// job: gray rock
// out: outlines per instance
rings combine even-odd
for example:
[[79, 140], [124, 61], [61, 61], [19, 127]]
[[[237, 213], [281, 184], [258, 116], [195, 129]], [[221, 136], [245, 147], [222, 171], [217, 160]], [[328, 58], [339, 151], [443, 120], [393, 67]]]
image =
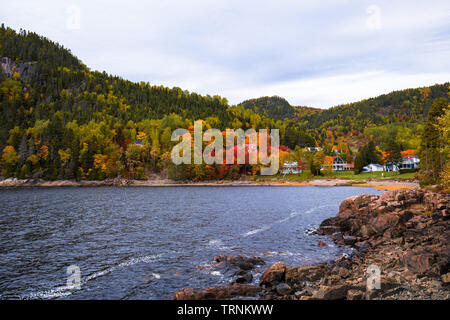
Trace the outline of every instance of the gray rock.
[[292, 292], [292, 288], [287, 284], [285, 283], [281, 283], [276, 286], [276, 292], [280, 295], [285, 296], [283, 295], [288, 295]]

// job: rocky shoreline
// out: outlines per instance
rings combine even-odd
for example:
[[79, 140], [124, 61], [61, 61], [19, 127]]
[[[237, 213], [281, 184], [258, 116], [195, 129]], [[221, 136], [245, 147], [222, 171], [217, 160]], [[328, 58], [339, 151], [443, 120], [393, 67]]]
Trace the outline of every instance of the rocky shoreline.
[[[288, 267], [281, 263], [276, 263], [267, 268], [261, 277], [258, 285], [250, 285], [252, 278], [251, 271], [264, 265], [264, 261], [259, 257], [219, 256], [214, 259], [217, 268], [224, 268], [235, 277], [231, 285], [201, 289], [185, 288], [174, 293], [175, 300], [220, 299], [236, 299], [241, 298], [303, 300], [317, 299], [334, 300], [338, 299], [357, 300], [389, 299], [394, 300], [450, 300], [450, 198], [448, 194], [441, 194], [420, 189], [386, 191], [381, 195], [364, 195], [347, 198], [341, 204], [337, 216], [323, 221], [317, 232], [325, 236], [330, 236], [336, 244], [352, 246], [355, 250], [352, 255], [339, 258], [329, 263], [324, 263], [313, 266]], [[375, 275], [368, 272], [379, 270], [379, 287]]]
[[132, 180], [123, 179], [119, 178], [94, 181], [86, 180], [60, 180], [50, 181], [39, 179], [25, 179], [9, 178], [4, 180], [0, 180], [0, 187], [87, 187], [140, 187], [186, 186], [273, 186], [351, 186], [370, 187], [383, 190], [392, 189], [406, 189], [418, 187], [418, 183], [414, 181], [378, 180], [367, 180], [365, 184], [355, 184], [354, 181], [346, 179], [318, 179], [306, 180], [302, 182], [275, 180], [259, 181], [245, 180], [247, 179], [228, 181], [230, 180], [208, 181], [197, 182], [189, 181], [176, 181], [168, 179]]

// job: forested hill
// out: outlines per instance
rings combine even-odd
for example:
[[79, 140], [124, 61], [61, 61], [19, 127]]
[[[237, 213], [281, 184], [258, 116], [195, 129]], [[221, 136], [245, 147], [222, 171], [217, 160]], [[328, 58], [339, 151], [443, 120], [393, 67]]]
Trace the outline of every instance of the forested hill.
[[[2, 113], [0, 121], [1, 131], [0, 137], [4, 139], [12, 124], [33, 125], [36, 119], [49, 119], [59, 110], [67, 119], [85, 123], [91, 120], [104, 120], [105, 114], [125, 122], [129, 120], [137, 122], [147, 118], [160, 119], [172, 112], [179, 114], [184, 118], [199, 119], [213, 115], [223, 121], [227, 121], [228, 100], [219, 96], [203, 96], [176, 88], [168, 88], [147, 83], [134, 83], [108, 74], [90, 70], [64, 47], [32, 32], [21, 31], [17, 34], [14, 30], [1, 26], [0, 31], [0, 57], [2, 57], [2, 80], [9, 80], [2, 87], [2, 94], [7, 94], [14, 102]], [[26, 95], [20, 95], [24, 90]]]
[[427, 118], [428, 112], [434, 100], [438, 98], [449, 98], [450, 86], [449, 82], [442, 84], [437, 84], [432, 86], [412, 89], [407, 89], [393, 92], [357, 102], [333, 107], [323, 111], [323, 112], [306, 115], [302, 119], [307, 128], [320, 130], [324, 128], [331, 129], [350, 129], [362, 131], [367, 127], [384, 125], [396, 123], [424, 123]]
[[263, 116], [277, 120], [282, 120], [286, 119], [293, 120], [298, 120], [304, 116], [317, 113], [322, 111], [322, 109], [300, 106], [291, 106], [287, 100], [281, 97], [277, 96], [267, 96], [254, 99], [250, 99], [242, 102], [238, 105], [246, 109], [249, 109]]
[[[284, 99], [277, 96], [246, 100], [239, 105], [264, 116], [294, 124], [313, 138], [316, 145], [324, 146], [328, 151], [335, 147], [340, 150], [343, 145], [354, 153], [372, 138], [383, 149], [391, 137], [395, 138], [403, 149], [416, 149], [420, 142], [420, 137], [430, 109], [434, 101], [439, 98], [449, 99], [450, 95], [450, 82], [426, 87], [396, 91], [376, 97], [327, 109], [320, 109], [308, 107], [298, 107], [292, 106]], [[290, 131], [286, 129], [286, 137], [285, 141], [289, 141]]]
[[332, 129], [336, 129], [357, 130], [362, 132], [366, 127], [390, 124], [399, 122], [422, 123], [426, 121], [429, 110], [434, 100], [438, 98], [448, 98], [450, 90], [450, 83], [445, 83], [426, 87], [396, 91], [376, 97], [352, 103], [341, 105], [327, 109], [320, 109], [312, 107], [301, 107], [291, 106], [288, 101], [281, 97], [277, 96], [256, 98], [247, 100], [238, 105], [262, 115], [277, 120], [288, 119], [294, 121], [300, 121], [307, 129], [318, 129], [319, 131], [323, 128]]
[[261, 115], [271, 118], [275, 119], [280, 120], [288, 118], [289, 119], [293, 117], [295, 111], [293, 107], [283, 98], [278, 96], [274, 96], [270, 97], [266, 96], [267, 97], [263, 97], [255, 99], [251, 99], [244, 101], [238, 105], [251, 110]]
[[[0, 151], [0, 177], [9, 177], [59, 179], [100, 179], [119, 176], [144, 180], [149, 173], [165, 171], [170, 164], [170, 152], [175, 142], [171, 142], [171, 132], [177, 128], [190, 128], [195, 120], [203, 120], [206, 128], [279, 128], [281, 132], [281, 143], [290, 147], [311, 145], [315, 142], [298, 124], [276, 121], [241, 107], [230, 107], [226, 99], [219, 96], [204, 96], [177, 88], [169, 88], [142, 82], [134, 83], [103, 72], [91, 71], [66, 48], [35, 33], [23, 31], [17, 32], [2, 25], [0, 29]], [[207, 176], [205, 167], [201, 166], [194, 171], [188, 168], [186, 178], [199, 179], [216, 179], [214, 175]], [[236, 177], [236, 167], [229, 172], [221, 168], [220, 177]]]

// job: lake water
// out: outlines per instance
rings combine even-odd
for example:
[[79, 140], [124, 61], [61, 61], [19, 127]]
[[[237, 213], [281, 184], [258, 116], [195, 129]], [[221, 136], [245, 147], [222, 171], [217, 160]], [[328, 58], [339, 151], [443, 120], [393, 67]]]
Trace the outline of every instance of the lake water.
[[[184, 287], [204, 287], [227, 284], [232, 280], [225, 275], [206, 268], [212, 259], [220, 254], [260, 256], [268, 263], [262, 269], [274, 262], [283, 262], [290, 266], [311, 264], [330, 260], [351, 250], [336, 246], [329, 238], [312, 234], [307, 230], [317, 227], [325, 219], [336, 215], [341, 201], [347, 197], [360, 194], [381, 194], [377, 190], [355, 187], [287, 187], [253, 186], [249, 187], [156, 187], [32, 188], [0, 189], [0, 299], [171, 299], [175, 291]], [[71, 265], [79, 266], [81, 273], [81, 290], [66, 289], [67, 269]], [[327, 247], [318, 247], [318, 240], [326, 241]], [[254, 282], [258, 281], [257, 273]]]

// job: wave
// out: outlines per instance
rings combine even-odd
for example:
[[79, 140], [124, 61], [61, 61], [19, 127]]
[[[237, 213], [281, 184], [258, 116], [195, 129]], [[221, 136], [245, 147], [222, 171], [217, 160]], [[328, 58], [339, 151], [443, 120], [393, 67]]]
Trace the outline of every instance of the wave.
[[223, 250], [227, 250], [231, 248], [225, 245], [224, 245], [223, 241], [219, 239], [213, 239], [209, 241], [208, 244], [209, 247], [212, 247], [216, 249]]
[[296, 211], [292, 212], [286, 217], [276, 221], [274, 223], [266, 225], [262, 227], [257, 229], [251, 230], [242, 234], [241, 233], [241, 237], [247, 237], [270, 229], [274, 226], [279, 224], [284, 223], [294, 218], [299, 215], [304, 214], [310, 214], [317, 210], [322, 209], [328, 207], [337, 207], [334, 205], [323, 205], [316, 207], [312, 208], [305, 211]]
[[[158, 259], [162, 257], [162, 254], [155, 255], [151, 255], [138, 258], [132, 258], [121, 263], [115, 266], [110, 267], [104, 270], [96, 272], [84, 278], [81, 278], [81, 288], [85, 285], [90, 281], [105, 275], [109, 274], [118, 269], [131, 266], [140, 263], [149, 263], [154, 262]], [[52, 299], [64, 297], [68, 296], [79, 290], [69, 286], [61, 286], [54, 289], [32, 293], [23, 296], [20, 298], [26, 300], [37, 299]], [[153, 273], [152, 275], [154, 279], [160, 279], [160, 275]]]

